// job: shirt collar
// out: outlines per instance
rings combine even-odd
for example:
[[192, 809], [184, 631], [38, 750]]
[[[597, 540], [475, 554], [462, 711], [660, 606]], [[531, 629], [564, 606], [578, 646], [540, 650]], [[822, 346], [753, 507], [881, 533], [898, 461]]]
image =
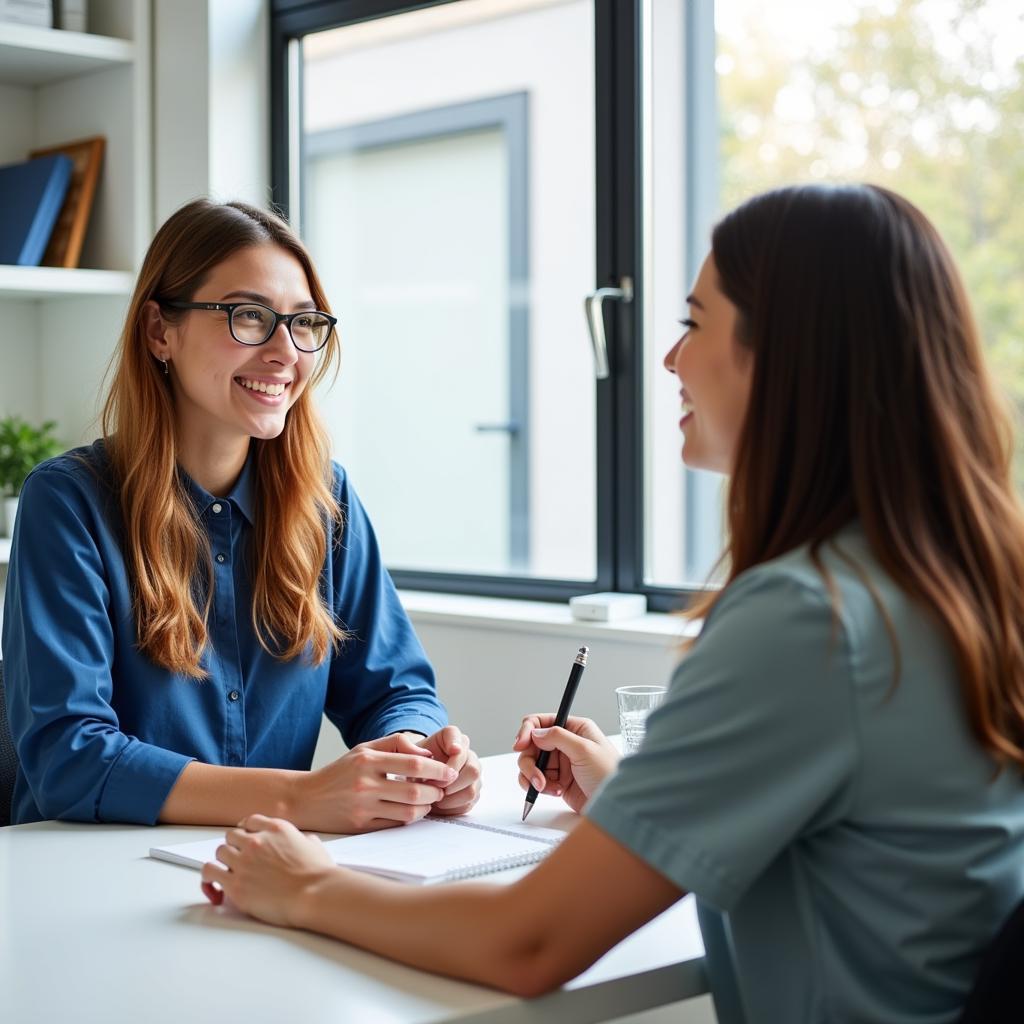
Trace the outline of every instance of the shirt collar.
[[255, 444], [250, 444], [250, 448], [245, 464], [234, 486], [227, 496], [243, 514], [248, 521], [250, 525], [254, 525], [255, 485], [255, 472], [256, 448]]
[[245, 517], [250, 525], [254, 525], [255, 457], [255, 446], [251, 445], [240, 475], [227, 495], [220, 499], [212, 495], [191, 478], [189, 474], [179, 466], [179, 475], [194, 503], [198, 513], [203, 516], [216, 501], [230, 500]]

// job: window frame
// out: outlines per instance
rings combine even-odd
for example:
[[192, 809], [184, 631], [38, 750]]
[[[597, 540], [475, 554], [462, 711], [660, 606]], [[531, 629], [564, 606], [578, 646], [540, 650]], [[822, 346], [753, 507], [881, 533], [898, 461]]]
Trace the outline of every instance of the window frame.
[[[644, 545], [644, 428], [643, 265], [642, 152], [640, 135], [644, 116], [644, 33], [649, 30], [649, 0], [593, 0], [595, 25], [595, 182], [596, 250], [594, 288], [619, 286], [626, 277], [633, 281], [634, 301], [605, 303], [604, 313], [610, 373], [606, 380], [596, 380], [596, 578], [584, 581], [525, 576], [390, 570], [400, 588], [496, 597], [564, 602], [573, 596], [598, 591], [644, 593], [651, 611], [680, 609], [698, 589], [655, 586], [645, 582]], [[460, 0], [271, 0], [270, 33], [271, 190], [273, 203], [287, 218], [291, 204], [302, 202], [298, 184], [302, 82], [299, 43], [302, 36], [321, 30], [442, 5]], [[714, 119], [714, 49], [713, 0], [689, 0], [686, 6], [687, 117], [701, 129], [700, 143], [706, 140], [708, 103]], [[686, 192], [688, 264], [693, 262], [697, 237], [693, 212], [715, 174], [717, 138], [703, 158], [687, 124]], [[710, 68], [710, 94], [691, 72]], [[711, 55], [701, 60], [695, 48], [705, 46], [710, 25]], [[693, 188], [693, 180], [705, 182], [705, 188]], [[702, 113], [698, 118], [694, 104], [699, 102]]]

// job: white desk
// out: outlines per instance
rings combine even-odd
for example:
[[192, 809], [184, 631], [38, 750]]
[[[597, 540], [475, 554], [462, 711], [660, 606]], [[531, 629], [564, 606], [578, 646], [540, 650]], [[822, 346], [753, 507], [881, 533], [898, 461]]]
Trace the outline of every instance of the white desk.
[[[463, 1024], [518, 1024], [522, 1022], [597, 1022], [708, 992], [702, 946], [691, 896], [633, 935], [563, 989], [529, 1003], [479, 986], [429, 975], [323, 937], [263, 925], [226, 908], [213, 908], [200, 894], [198, 872], [147, 858], [149, 846], [200, 838], [223, 832], [204, 828], [91, 825], [48, 822], [0, 829], [0, 1019], [11, 1024], [146, 1022], [152, 1024], [300, 1023], [305, 1024], [423, 1024], [458, 1020]], [[519, 820], [523, 797], [515, 783], [513, 754], [484, 759], [484, 794], [473, 817], [485, 821]], [[536, 823], [568, 830], [577, 818], [542, 796], [530, 818]], [[437, 941], [460, 941], [446, 934], [441, 922]], [[491, 877], [515, 879], [524, 869]]]

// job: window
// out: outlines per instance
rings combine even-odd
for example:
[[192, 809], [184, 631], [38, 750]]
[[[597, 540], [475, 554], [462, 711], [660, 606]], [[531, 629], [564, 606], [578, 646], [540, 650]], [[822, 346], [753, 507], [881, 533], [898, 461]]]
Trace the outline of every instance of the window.
[[300, 164], [289, 202], [340, 318], [344, 371], [321, 400], [336, 455], [346, 466], [374, 520], [386, 561], [399, 580], [437, 584], [440, 574], [564, 581], [581, 593], [597, 578], [595, 376], [581, 300], [595, 285], [594, 6], [592, 0], [470, 0], [390, 14], [383, 3], [380, 17], [305, 33], [298, 42], [302, 100], [297, 105]]
[[[749, 0], [272, 0], [274, 193], [310, 244], [341, 324], [345, 371], [322, 403], [336, 447], [374, 517], [386, 559], [401, 586], [565, 600], [570, 594], [609, 589], [642, 591], [653, 608], [676, 607], [680, 593], [707, 582], [722, 545], [722, 480], [682, 468], [678, 433], [678, 387], [662, 365], [718, 215], [752, 193], [800, 180], [874, 180], [910, 195], [942, 229], [965, 273], [996, 370], [1019, 405], [1024, 401], [1024, 219], [1015, 204], [1016, 183], [1024, 179], [1020, 72], [1024, 62], [1024, 14], [1015, 0], [782, 0], [768, 5]], [[582, 310], [584, 297], [602, 287], [618, 292], [603, 308], [611, 372], [599, 380]]]

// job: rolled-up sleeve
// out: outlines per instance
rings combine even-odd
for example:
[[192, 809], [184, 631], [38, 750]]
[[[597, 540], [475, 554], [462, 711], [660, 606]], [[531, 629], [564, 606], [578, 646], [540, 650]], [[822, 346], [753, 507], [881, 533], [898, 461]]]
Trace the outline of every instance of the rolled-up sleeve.
[[774, 569], [751, 571], [731, 585], [712, 614], [693, 651], [678, 668], [665, 704], [651, 715], [641, 751], [625, 760], [585, 810], [589, 818], [682, 888], [695, 893], [720, 909], [728, 910], [786, 845], [803, 833], [837, 819], [848, 807], [854, 791], [859, 754], [847, 636], [823, 586]]
[[112, 672], [117, 632], [112, 621], [108, 575], [96, 541], [98, 511], [83, 492], [81, 482], [59, 468], [42, 468], [30, 475], [22, 491], [6, 591], [3, 633], [4, 674], [11, 726], [21, 772], [42, 817], [84, 821], [155, 823], [167, 796], [190, 757], [143, 742], [121, 731], [112, 703]]
[[428, 735], [447, 724], [446, 710], [437, 698], [434, 672], [385, 568], [370, 520], [341, 467], [336, 467], [335, 494], [346, 517], [339, 541], [333, 549], [331, 567], [335, 619], [350, 634], [332, 660], [325, 711], [349, 746], [399, 730], [414, 730]]

